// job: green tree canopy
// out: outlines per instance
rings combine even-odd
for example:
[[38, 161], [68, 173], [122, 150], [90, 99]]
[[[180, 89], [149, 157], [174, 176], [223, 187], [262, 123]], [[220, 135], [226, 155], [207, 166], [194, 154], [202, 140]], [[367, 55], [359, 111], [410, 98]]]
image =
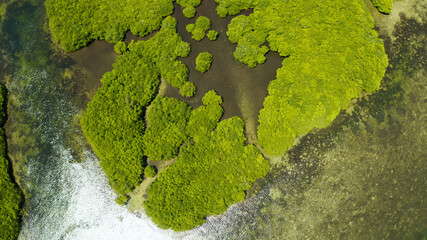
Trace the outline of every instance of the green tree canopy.
[[192, 6], [190, 6], [183, 9], [183, 15], [187, 18], [193, 18], [196, 14], [196, 9]]
[[291, 1], [265, 0], [267, 1], [217, 0], [219, 4], [217, 10], [219, 15], [235, 14], [244, 9], [253, 8], [254, 12], [248, 16], [241, 15], [231, 20], [227, 34], [231, 42], [238, 44], [234, 55], [236, 59], [252, 67], [265, 61], [264, 55], [269, 49], [263, 44], [268, 41], [270, 49], [277, 52], [285, 58], [274, 80], [268, 86], [268, 96], [265, 100], [259, 116], [258, 141], [267, 154], [282, 155], [293, 143], [296, 137], [305, 134], [312, 129], [326, 127], [332, 122], [341, 110], [347, 108], [352, 98], [357, 98], [362, 91], [371, 92], [378, 89], [388, 63], [383, 44], [374, 28], [374, 23], [366, 4], [360, 0], [354, 0], [343, 2], [330, 0], [312, 1], [299, 0]]
[[151, 160], [169, 160], [176, 156], [181, 145], [188, 140], [188, 135], [185, 129], [192, 109], [186, 103], [174, 98], [158, 97], [153, 102], [147, 112], [147, 128], [145, 132], [143, 142], [145, 155]]
[[[117, 0], [47, 0], [45, 4], [51, 30], [54, 39], [60, 43], [66, 51], [72, 51], [81, 48], [96, 39], [103, 39], [111, 43], [115, 43], [123, 39], [125, 33], [129, 30], [136, 35], [143, 36], [159, 29], [164, 18], [172, 14], [174, 9], [173, 3], [176, 0], [131, 0], [127, 1]], [[194, 7], [200, 4], [200, 0], [178, 0], [177, 3], [184, 7]]]
[[[6, 142], [4, 137], [5, 135], [3, 129], [4, 128], [0, 128], [0, 239], [16, 239], [18, 236], [20, 228], [20, 224], [21, 214], [20, 212], [23, 199], [22, 194], [20, 190], [16, 184], [12, 180], [10, 173], [10, 164], [6, 157]], [[3, 125], [5, 118], [5, 109], [4, 109], [6, 93], [5, 88], [0, 84], [0, 121]]]
[[214, 30], [210, 30], [207, 34], [208, 38], [212, 41], [213, 41], [217, 40], [218, 36], [218, 32]]
[[211, 66], [212, 60], [212, 56], [210, 53], [206, 52], [203, 52], [199, 54], [196, 59], [196, 70], [203, 73], [204, 72], [206, 72]]
[[144, 171], [144, 176], [149, 178], [153, 178], [157, 173], [156, 167], [151, 165], [149, 166], [147, 166]]
[[191, 113], [187, 129], [195, 142], [190, 142], [182, 148], [175, 163], [159, 174], [156, 180], [150, 187], [148, 191], [148, 198], [144, 205], [147, 213], [158, 226], [164, 228], [170, 228], [176, 231], [188, 230], [204, 223], [207, 215], [215, 215], [223, 212], [232, 204], [245, 200], [245, 190], [249, 189], [255, 180], [266, 175], [269, 170], [269, 165], [255, 146], [251, 145], [245, 146], [244, 123], [242, 119], [238, 117], [230, 118], [219, 122], [223, 110], [221, 106], [222, 100], [214, 91], [209, 91], [203, 99], [203, 105]]
[[100, 159], [100, 163], [107, 175], [114, 190], [118, 193], [124, 195], [140, 183], [143, 170], [144, 162], [143, 137], [145, 126], [144, 116], [145, 109], [156, 95], [161, 77], [165, 78], [172, 86], [181, 87], [190, 84], [187, 80], [188, 76], [188, 68], [176, 58], [187, 56], [189, 52], [189, 45], [182, 41], [181, 37], [176, 33], [176, 20], [170, 16], [163, 20], [161, 31], [147, 41], [134, 42], [128, 45], [128, 50], [118, 57], [113, 65], [113, 71], [105, 73], [101, 81], [102, 85], [89, 103], [81, 122], [84, 133], [96, 154]]
[[204, 16], [199, 16], [201, 17], [198, 17], [195, 23], [196, 24], [189, 24], [186, 26], [186, 30], [190, 33], [192, 34], [192, 38], [198, 41], [200, 41], [205, 37], [207, 29], [208, 30], [210, 29], [211, 23], [210, 19]]

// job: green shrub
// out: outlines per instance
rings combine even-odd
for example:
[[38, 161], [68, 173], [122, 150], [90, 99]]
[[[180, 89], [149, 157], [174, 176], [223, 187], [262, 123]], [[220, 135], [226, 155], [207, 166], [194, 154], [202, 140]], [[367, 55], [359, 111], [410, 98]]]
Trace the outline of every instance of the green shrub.
[[212, 56], [210, 53], [206, 52], [203, 52], [199, 54], [196, 59], [196, 70], [203, 73], [204, 72], [206, 72], [210, 68], [212, 61]]
[[128, 202], [129, 198], [127, 195], [122, 195], [120, 196], [115, 200], [117, 204], [124, 206]]
[[[12, 180], [9, 169], [10, 168], [10, 164], [6, 157], [6, 142], [4, 136], [5, 136], [4, 132], [2, 128], [0, 128], [0, 239], [17, 239], [19, 232], [20, 228], [20, 224], [21, 214], [20, 212], [23, 199], [22, 194], [19, 188], [15, 184]], [[5, 110], [3, 107], [5, 104], [5, 96], [6, 92], [4, 87], [0, 84], [0, 122], [4, 123], [5, 114]]]
[[177, 3], [182, 6], [185, 7], [193, 6], [194, 7], [199, 6], [201, 4], [201, 0], [176, 0]]
[[105, 73], [101, 81], [103, 86], [99, 88], [93, 99], [89, 102], [86, 112], [80, 121], [85, 135], [100, 160], [101, 165], [107, 176], [113, 189], [119, 194], [124, 195], [140, 183], [144, 164], [143, 138], [145, 123], [143, 116], [145, 109], [156, 95], [161, 76], [170, 82], [172, 86], [179, 87], [186, 86], [188, 74], [188, 70], [183, 63], [176, 59], [180, 56], [186, 56], [190, 50], [182, 50], [186, 46], [182, 40], [176, 32], [176, 19], [167, 16], [163, 21], [161, 30], [149, 40], [130, 43], [126, 52], [118, 57], [113, 65], [113, 71]]
[[191, 23], [189, 24], [187, 24], [186, 27], [187, 32], [192, 33], [193, 32], [195, 28], [195, 24]]
[[196, 86], [191, 82], [186, 82], [180, 89], [179, 93], [183, 96], [188, 97], [193, 97], [196, 92]]
[[230, 41], [238, 44], [234, 55], [237, 60], [252, 67], [264, 62], [268, 48], [264, 45], [267, 40], [271, 50], [276, 51], [282, 56], [287, 57], [283, 60], [282, 67], [277, 72], [276, 79], [270, 82], [268, 89], [269, 94], [259, 115], [258, 141], [267, 154], [282, 155], [293, 143], [297, 136], [305, 134], [314, 128], [324, 128], [332, 122], [341, 110], [347, 108], [351, 100], [358, 97], [362, 91], [371, 92], [378, 89], [388, 63], [383, 44], [375, 30], [373, 20], [363, 1], [353, 0], [343, 2], [331, 0], [323, 0], [319, 2], [301, 0], [289, 1], [268, 0], [264, 1], [218, 0], [219, 5], [217, 11], [221, 14], [235, 14], [244, 9], [253, 8], [254, 12], [248, 16], [242, 15], [232, 18], [227, 35]]
[[120, 41], [116, 43], [114, 47], [114, 51], [118, 54], [123, 54], [126, 50], [127, 52], [127, 47], [125, 43], [122, 41]]
[[155, 166], [150, 166], [152, 165], [148, 166], [147, 166], [144, 171], [144, 176], [148, 178], [152, 178], [157, 174], [157, 170]]
[[197, 18], [196, 23], [195, 23], [197, 28], [202, 29], [200, 30], [205, 31], [209, 30], [210, 26], [211, 26], [211, 22], [210, 19], [204, 16], [199, 16], [201, 17]]
[[382, 13], [386, 14], [390, 14], [392, 10], [393, 4], [393, 0], [372, 0], [373, 5]]
[[210, 30], [207, 35], [208, 38], [212, 41], [213, 41], [217, 40], [218, 36], [218, 32], [214, 30]]
[[211, 23], [210, 19], [204, 16], [199, 16], [201, 17], [198, 17], [195, 24], [189, 24], [186, 26], [186, 30], [190, 33], [192, 34], [192, 38], [198, 41], [200, 41], [205, 37], [207, 29], [208, 30], [210, 29]]
[[219, 214], [227, 210], [229, 205], [245, 200], [245, 191], [249, 189], [255, 180], [266, 175], [269, 169], [268, 161], [264, 158], [256, 147], [252, 145], [245, 146], [244, 123], [242, 119], [235, 117], [219, 122], [222, 115], [221, 98], [213, 91], [209, 91], [203, 99], [204, 106], [193, 111], [190, 118], [188, 128], [195, 142], [190, 142], [181, 149], [178, 157], [174, 164], [159, 174], [148, 190], [148, 199], [144, 203], [146, 212], [159, 227], [168, 228], [177, 231], [189, 230], [205, 222], [206, 216]]
[[183, 9], [183, 15], [187, 18], [193, 18], [196, 14], [196, 9], [192, 6], [190, 6]]

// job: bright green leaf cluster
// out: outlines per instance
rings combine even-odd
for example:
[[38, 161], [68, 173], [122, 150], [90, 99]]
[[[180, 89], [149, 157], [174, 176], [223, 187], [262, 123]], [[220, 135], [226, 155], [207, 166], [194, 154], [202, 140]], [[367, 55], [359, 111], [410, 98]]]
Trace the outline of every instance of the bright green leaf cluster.
[[176, 58], [187, 56], [189, 52], [189, 45], [182, 41], [181, 37], [176, 33], [176, 19], [167, 16], [163, 21], [161, 30], [154, 36], [148, 40], [129, 44], [129, 50], [119, 56], [113, 66], [113, 71], [105, 73], [101, 81], [102, 85], [89, 104], [81, 122], [84, 133], [96, 154], [100, 159], [100, 163], [107, 175], [114, 190], [118, 193], [124, 195], [140, 183], [144, 165], [143, 138], [145, 125], [144, 116], [145, 109], [156, 95], [160, 81], [160, 77], [167, 79], [172, 86], [178, 87], [185, 86], [188, 82], [188, 68]]
[[[47, 0], [45, 4], [51, 30], [54, 39], [60, 43], [66, 51], [72, 51], [81, 48], [96, 39], [104, 39], [111, 43], [115, 43], [123, 39], [125, 32], [129, 30], [135, 35], [144, 36], [161, 27], [162, 20], [173, 13], [174, 8], [173, 3], [176, 0], [131, 0], [127, 1], [117, 0]], [[179, 0], [176, 2], [185, 7], [193, 7], [200, 4], [200, 0]]]
[[195, 23], [196, 24], [189, 24], [186, 26], [186, 30], [190, 33], [192, 34], [192, 38], [196, 40], [196, 41], [200, 41], [205, 37], [207, 29], [208, 31], [211, 26], [211, 22], [210, 19], [204, 16], [199, 16], [201, 17], [198, 17]]
[[147, 166], [144, 171], [144, 176], [149, 178], [153, 178], [157, 173], [156, 167], [151, 165], [149, 166]]
[[264, 102], [264, 107], [259, 114], [258, 141], [267, 154], [282, 155], [293, 143], [296, 137], [305, 134], [312, 129], [326, 127], [333, 121], [340, 111], [348, 106], [352, 98], [357, 98], [362, 91], [371, 92], [378, 89], [388, 63], [383, 44], [375, 30], [373, 20], [364, 2], [360, 0], [352, 0], [343, 2], [331, 0], [309, 1], [304, 0], [288, 1], [269, 0], [261, 1], [247, 1], [244, 5], [241, 0], [216, 0], [220, 4], [217, 10], [222, 13], [233, 14], [250, 7], [255, 11], [248, 16], [240, 15], [231, 21], [227, 34], [231, 42], [238, 43], [235, 54], [236, 59], [252, 67], [266, 60], [264, 54], [269, 50], [263, 45], [267, 40], [272, 51], [276, 51], [285, 58], [281, 67], [277, 72], [276, 79], [269, 84], [268, 91], [269, 95]]
[[228, 15], [235, 15], [239, 13], [243, 10], [256, 7], [255, 2], [259, 2], [260, 6], [261, 5], [266, 3], [266, 1], [251, 0], [214, 0], [219, 4], [216, 9], [217, 13], [220, 17], [225, 17]]
[[122, 41], [120, 41], [116, 43], [114, 47], [114, 51], [118, 54], [122, 54], [126, 51], [128, 50], [127, 47], [127, 45]]
[[[20, 189], [12, 182], [10, 174], [10, 164], [6, 157], [6, 144], [4, 136], [4, 132], [2, 128], [0, 128], [0, 239], [16, 239], [18, 236], [20, 225], [19, 223], [21, 216], [20, 212], [23, 199]], [[4, 87], [0, 84], [0, 122], [4, 124], [5, 112], [5, 96], [6, 92]]]
[[176, 0], [177, 3], [183, 7], [188, 7], [192, 6], [195, 7], [200, 5], [201, 4], [201, 0]]
[[217, 40], [218, 36], [218, 32], [214, 30], [210, 30], [207, 34], [207, 37], [212, 41], [213, 41]]
[[193, 18], [196, 14], [196, 9], [192, 6], [190, 6], [183, 9], [183, 15], [187, 18]]
[[188, 127], [190, 135], [195, 140], [182, 148], [175, 163], [162, 172], [148, 190], [148, 200], [144, 202], [146, 212], [159, 227], [172, 229], [176, 231], [188, 230], [204, 223], [207, 216], [219, 214], [227, 210], [229, 205], [245, 200], [245, 190], [249, 189], [255, 180], [266, 175], [269, 170], [269, 165], [255, 146], [251, 145], [245, 146], [244, 123], [241, 118], [235, 117], [219, 122], [223, 110], [221, 106], [222, 100], [214, 91], [209, 91], [203, 99], [204, 106], [193, 111], [190, 118]]
[[390, 14], [392, 10], [393, 6], [393, 0], [372, 0], [373, 5], [376, 7], [377, 7], [378, 11], [385, 14]]
[[182, 96], [189, 97], [193, 97], [196, 92], [196, 86], [191, 82], [187, 82], [181, 87], [180, 88], [179, 92]]
[[199, 54], [196, 59], [196, 70], [203, 73], [204, 72], [206, 72], [210, 68], [212, 61], [212, 56], [210, 53], [206, 52], [203, 52]]
[[186, 127], [191, 111], [191, 108], [186, 103], [174, 98], [158, 97], [153, 102], [147, 112], [147, 128], [145, 132], [143, 142], [145, 155], [151, 160], [167, 160], [171, 159], [177, 155], [179, 147], [188, 140], [188, 135], [186, 131], [183, 131]]

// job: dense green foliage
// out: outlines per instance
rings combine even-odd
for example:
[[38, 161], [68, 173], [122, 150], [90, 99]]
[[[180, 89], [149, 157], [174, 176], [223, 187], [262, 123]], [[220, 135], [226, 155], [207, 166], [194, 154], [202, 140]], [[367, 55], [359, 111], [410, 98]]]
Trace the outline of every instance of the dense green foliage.
[[114, 47], [114, 51], [118, 54], [123, 54], [126, 50], [127, 52], [127, 45], [122, 41], [120, 41], [116, 43]]
[[393, 4], [393, 0], [372, 0], [373, 5], [382, 13], [386, 14], [390, 14], [392, 10]]
[[[19, 232], [20, 224], [20, 207], [23, 199], [20, 191], [18, 187], [12, 182], [9, 169], [9, 162], [6, 158], [6, 144], [4, 136], [4, 132], [2, 128], [0, 128], [0, 239], [11, 240], [17, 238]], [[0, 84], [0, 122], [4, 124], [5, 112], [4, 106], [5, 96], [5, 91], [4, 87]]]
[[264, 159], [258, 149], [254, 145], [245, 146], [244, 123], [242, 119], [235, 117], [219, 122], [223, 111], [221, 106], [222, 100], [214, 91], [209, 91], [203, 99], [204, 105], [193, 111], [188, 124], [188, 132], [194, 141], [182, 147], [175, 163], [162, 172], [148, 190], [148, 200], [144, 202], [146, 212], [159, 227], [170, 228], [176, 231], [188, 230], [204, 223], [207, 215], [214, 215], [222, 213], [232, 204], [244, 200], [246, 191], [250, 188], [253, 181], [266, 175], [269, 169], [268, 161]]
[[153, 178], [157, 173], [156, 167], [151, 165], [149, 166], [147, 166], [144, 171], [144, 176], [149, 178]]
[[198, 41], [200, 41], [205, 37], [207, 29], [208, 31], [211, 26], [211, 22], [210, 19], [204, 16], [199, 16], [201, 17], [198, 17], [195, 23], [196, 24], [189, 24], [186, 26], [186, 30], [190, 33], [192, 34], [192, 38]]
[[143, 142], [145, 155], [151, 160], [167, 160], [171, 159], [177, 155], [179, 147], [186, 141], [188, 140], [188, 136], [187, 132], [182, 130], [186, 127], [191, 111], [191, 108], [186, 103], [174, 98], [158, 97], [153, 102], [147, 112], [147, 128], [145, 132]]
[[202, 72], [202, 73], [208, 71], [210, 67], [212, 62], [212, 56], [210, 53], [206, 52], [203, 52], [199, 54], [196, 59], [196, 70]]
[[196, 14], [196, 9], [192, 6], [190, 6], [183, 9], [183, 15], [187, 18], [193, 18]]
[[388, 63], [383, 44], [375, 30], [373, 20], [364, 2], [360, 0], [353, 0], [344, 2], [331, 0], [311, 1], [300, 0], [290, 1], [267, 0], [263, 1], [217, 0], [219, 4], [217, 11], [219, 15], [235, 14], [244, 9], [253, 8], [254, 12], [248, 16], [240, 15], [231, 21], [227, 34], [231, 42], [238, 43], [235, 54], [236, 59], [252, 67], [265, 60], [264, 54], [269, 50], [263, 44], [268, 41], [270, 48], [285, 57], [282, 66], [277, 72], [276, 79], [269, 84], [268, 91], [269, 95], [264, 102], [264, 107], [259, 114], [258, 141], [267, 153], [277, 155], [284, 153], [293, 143], [296, 137], [305, 134], [312, 129], [326, 127], [332, 122], [340, 111], [348, 106], [351, 99], [359, 96], [362, 91], [371, 92], [378, 89]]
[[194, 96], [194, 95], [196, 91], [196, 86], [191, 82], [186, 82], [180, 89], [179, 93], [183, 96], [188, 97]]
[[218, 32], [214, 30], [210, 30], [207, 34], [207, 37], [212, 41], [213, 41], [217, 40], [218, 36]]
[[[49, 21], [49, 25], [52, 31], [53, 38], [60, 43], [66, 51], [72, 51], [81, 48], [96, 39], [104, 39], [111, 43], [115, 43], [123, 39], [125, 32], [129, 30], [136, 35], [144, 36], [161, 27], [162, 20], [173, 13], [174, 8], [173, 3], [176, 0], [131, 0], [127, 1], [117, 0], [47, 0], [45, 4]], [[184, 7], [196, 6], [200, 4], [200, 0], [178, 0], [177, 2]]]
[[155, 96], [160, 82], [160, 77], [167, 79], [172, 86], [179, 87], [188, 85], [188, 70], [184, 63], [177, 60], [178, 57], [186, 57], [189, 52], [189, 44], [185, 43], [176, 32], [176, 19], [167, 16], [163, 21], [161, 30], [154, 36], [148, 40], [129, 44], [128, 50], [118, 57], [113, 65], [114, 69], [106, 73], [101, 80], [102, 84], [89, 104], [81, 122], [84, 133], [96, 154], [100, 159], [100, 163], [107, 175], [114, 190], [121, 195], [128, 192], [140, 182], [144, 167], [143, 137], [145, 125], [144, 118], [145, 107], [149, 104]]

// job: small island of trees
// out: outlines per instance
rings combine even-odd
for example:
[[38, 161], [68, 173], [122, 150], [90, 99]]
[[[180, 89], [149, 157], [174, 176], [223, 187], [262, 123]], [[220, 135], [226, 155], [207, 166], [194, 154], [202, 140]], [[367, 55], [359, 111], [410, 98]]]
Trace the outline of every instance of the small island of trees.
[[203, 73], [207, 71], [211, 66], [212, 60], [212, 56], [210, 53], [206, 52], [203, 52], [199, 54], [196, 59], [196, 70]]
[[271, 0], [264, 1], [218, 0], [219, 5], [217, 11], [219, 15], [236, 14], [244, 9], [253, 8], [254, 12], [248, 16], [240, 15], [232, 19], [227, 34], [231, 42], [238, 43], [234, 55], [237, 60], [252, 67], [265, 61], [264, 55], [269, 49], [263, 44], [268, 41], [270, 50], [277, 52], [285, 58], [274, 80], [268, 86], [268, 95], [259, 114], [258, 141], [266, 153], [274, 155], [281, 155], [293, 144], [296, 137], [307, 133], [314, 128], [324, 128], [332, 122], [341, 110], [347, 108], [353, 98], [358, 98], [362, 91], [372, 92], [378, 89], [388, 63], [383, 43], [374, 29], [374, 22], [364, 1], [356, 0], [342, 2], [331, 0], [316, 2], [301, 0], [286, 2]]
[[[169, 16], [173, 10], [173, 0], [142, 1], [95, 0], [91, 1], [47, 0], [46, 5], [53, 38], [62, 44], [66, 51], [72, 51], [86, 45], [95, 39], [104, 39], [115, 44], [115, 51], [120, 55], [113, 65], [114, 69], [103, 76], [102, 85], [89, 104], [81, 122], [84, 133], [98, 157], [112, 187], [119, 195], [118, 202], [123, 203], [127, 201], [127, 193], [140, 184], [143, 176], [150, 178], [157, 174], [150, 166], [146, 168], [146, 160], [165, 160], [174, 159], [174, 163], [158, 174], [148, 190], [148, 198], [144, 203], [146, 212], [158, 226], [179, 231], [191, 229], [205, 222], [206, 216], [223, 213], [231, 204], [244, 200], [246, 192], [255, 180], [266, 175], [269, 170], [268, 162], [254, 145], [245, 145], [244, 124], [242, 119], [235, 117], [220, 121], [223, 111], [222, 98], [213, 91], [204, 94], [202, 106], [194, 110], [180, 100], [156, 96], [161, 78], [180, 90], [181, 96], [192, 97], [197, 89], [194, 84], [188, 81], [188, 68], [177, 57], [187, 57], [191, 48], [176, 32], [176, 19]], [[291, 1], [267, 0], [263, 1], [218, 0], [217, 14], [221, 16], [234, 15], [245, 9], [254, 9], [250, 16], [240, 15], [232, 19], [227, 32], [228, 39], [237, 45], [234, 58], [252, 68], [266, 61], [265, 54], [270, 50], [278, 52], [285, 59], [275, 78], [268, 86], [268, 96], [259, 115], [258, 142], [266, 154], [282, 155], [293, 143], [296, 137], [305, 134], [314, 128], [322, 128], [328, 126], [342, 109], [346, 108], [352, 99], [358, 97], [362, 91], [371, 92], [378, 89], [387, 65], [387, 59], [382, 42], [373, 28], [373, 20], [364, 2], [360, 0], [342, 2], [330, 0], [312, 1], [299, 0]], [[196, 41], [202, 40], [212, 25], [207, 17], [200, 16], [194, 23], [185, 27]], [[147, 41], [132, 42], [128, 45], [121, 41], [125, 32], [130, 29], [136, 35], [142, 36], [159, 29], [158, 33]], [[202, 72], [209, 70], [213, 56], [203, 52], [196, 58], [196, 69]], [[186, 17], [194, 17], [199, 0], [178, 0]], [[372, 0], [381, 12], [387, 12], [391, 7], [389, 0]], [[217, 32], [211, 30], [207, 37], [212, 40], [217, 39]]]
[[188, 18], [193, 18], [196, 14], [196, 9], [192, 6], [190, 6], [183, 9], [183, 15]]
[[201, 17], [198, 17], [194, 25], [193, 23], [187, 25], [186, 28], [187, 31], [192, 34], [192, 38], [196, 40], [197, 41], [201, 41], [205, 36], [206, 35], [206, 31], [211, 27], [211, 23], [210, 19], [204, 16], [199, 16]]
[[210, 30], [207, 34], [207, 35], [209, 39], [209, 40], [213, 41], [217, 40], [218, 36], [218, 32], [214, 30]]

